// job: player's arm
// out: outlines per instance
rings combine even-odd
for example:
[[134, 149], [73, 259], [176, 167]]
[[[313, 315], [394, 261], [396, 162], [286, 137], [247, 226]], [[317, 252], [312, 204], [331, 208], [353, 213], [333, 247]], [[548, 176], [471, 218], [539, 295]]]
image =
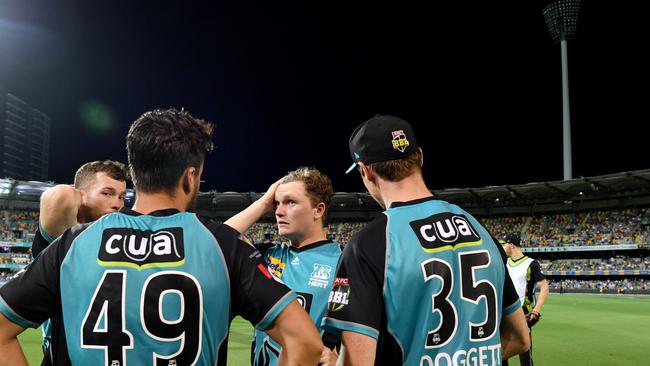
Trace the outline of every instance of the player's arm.
[[523, 311], [520, 306], [517, 310], [507, 315], [504, 315], [500, 326], [500, 338], [502, 350], [502, 358], [507, 359], [521, 353], [527, 351], [530, 347], [529, 331]]
[[275, 208], [275, 192], [280, 183], [280, 179], [269, 187], [265, 194], [242, 211], [227, 220], [223, 223], [243, 234], [265, 214]]
[[537, 282], [537, 284], [540, 288], [540, 294], [536, 302], [536, 304], [532, 312], [536, 312], [537, 314], [541, 314], [541, 311], [544, 304], [549, 294], [549, 290], [548, 281], [545, 279], [542, 280]]
[[40, 201], [40, 208], [39, 225], [50, 237], [55, 238], [61, 235], [67, 229], [77, 224], [77, 215], [83, 199], [82, 192], [69, 185], [58, 185], [49, 189], [42, 194]]
[[22, 333], [25, 329], [8, 320], [0, 311], [0, 365], [11, 365], [26, 366], [28, 365], [22, 349], [17, 338], [18, 334]]
[[495, 245], [503, 259], [504, 271], [505, 272], [501, 302], [502, 302], [502, 319], [500, 325], [500, 337], [502, 352], [502, 358], [505, 360], [513, 356], [527, 351], [530, 347], [530, 342], [529, 329], [516, 291], [507, 270], [506, 265], [507, 256], [502, 246], [495, 242]]
[[[342, 331], [342, 340], [343, 346], [339, 359], [343, 359], [343, 365], [349, 365], [353, 366], [362, 365], [374, 365], [375, 360], [377, 343], [376, 339], [360, 333], [346, 331]], [[353, 349], [355, 352], [348, 352], [347, 349]]]
[[282, 346], [279, 365], [314, 365], [318, 363], [320, 358], [323, 347], [319, 334], [310, 317], [297, 301], [293, 301], [276, 317], [274, 321], [265, 331], [267, 334]]
[[261, 255], [254, 247], [238, 239], [240, 234], [228, 225], [216, 225], [212, 222], [206, 222], [208, 228], [214, 233], [226, 260], [231, 281], [231, 302], [233, 315], [240, 315], [249, 321], [259, 330], [266, 332], [283, 346], [283, 354], [281, 358], [285, 364], [301, 365], [306, 364], [313, 365], [317, 364], [323, 345], [317, 330], [308, 314], [296, 300], [296, 295], [288, 287], [274, 279], [260, 259]]
[[535, 324], [539, 319], [541, 312], [543, 306], [549, 294], [549, 288], [548, 283], [544, 275], [541, 270], [541, 267], [538, 261], [534, 260], [531, 264], [531, 279], [539, 286], [540, 290], [540, 294], [536, 301], [535, 307], [528, 316], [533, 318], [531, 318], [532, 324]]

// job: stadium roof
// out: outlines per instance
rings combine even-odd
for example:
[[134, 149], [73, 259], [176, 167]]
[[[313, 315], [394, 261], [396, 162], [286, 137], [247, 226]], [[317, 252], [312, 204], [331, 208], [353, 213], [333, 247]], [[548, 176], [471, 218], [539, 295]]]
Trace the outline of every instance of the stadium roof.
[[[564, 181], [538, 182], [517, 185], [493, 186], [478, 188], [453, 188], [441, 190], [432, 190], [433, 194], [442, 199], [469, 208], [495, 208], [513, 206], [523, 206], [605, 200], [645, 197], [650, 199], [650, 169], [590, 177], [582, 177]], [[198, 210], [202, 213], [217, 213], [226, 216], [243, 209], [260, 197], [262, 193], [248, 192], [211, 192], [200, 192], [198, 199]], [[43, 192], [55, 184], [51, 182], [17, 181], [10, 179], [0, 179], [0, 200], [9, 201], [37, 201]], [[337, 192], [331, 204], [330, 212], [334, 213], [356, 215], [366, 212], [376, 212], [380, 208], [368, 193], [359, 193]], [[127, 197], [127, 205], [132, 204], [134, 198], [133, 191], [129, 190]]]
[[620, 197], [643, 196], [650, 194], [650, 169], [591, 177], [581, 177], [570, 180], [547, 182], [537, 182], [517, 185], [491, 186], [480, 188], [453, 189], [437, 190], [432, 192], [441, 198], [451, 202], [467, 205], [476, 205], [481, 206], [499, 204], [524, 204], [579, 200], [608, 199]]
[[[491, 186], [480, 188], [455, 188], [440, 190], [433, 190], [432, 193], [442, 199], [462, 206], [466, 208], [488, 208], [514, 206], [526, 206], [559, 203], [563, 204], [577, 202], [607, 200], [636, 197], [650, 197], [650, 169], [612, 174], [593, 177], [582, 177], [566, 181], [538, 182], [517, 185]], [[200, 194], [198, 207], [203, 210], [221, 210], [235, 212], [242, 209], [261, 196], [261, 193], [208, 192]], [[337, 192], [330, 206], [330, 213], [358, 213], [368, 211], [376, 211], [380, 208], [368, 193], [359, 193]]]

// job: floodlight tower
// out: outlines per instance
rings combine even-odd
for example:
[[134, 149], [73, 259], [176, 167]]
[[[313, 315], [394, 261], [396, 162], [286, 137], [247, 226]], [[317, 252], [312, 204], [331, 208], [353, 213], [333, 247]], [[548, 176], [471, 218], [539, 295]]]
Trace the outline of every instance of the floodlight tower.
[[564, 180], [572, 179], [571, 131], [570, 126], [569, 91], [567, 41], [575, 39], [579, 8], [579, 0], [559, 0], [551, 3], [542, 9], [549, 33], [555, 43], [560, 42], [561, 46], [562, 76], [563, 102], [563, 149], [564, 171]]

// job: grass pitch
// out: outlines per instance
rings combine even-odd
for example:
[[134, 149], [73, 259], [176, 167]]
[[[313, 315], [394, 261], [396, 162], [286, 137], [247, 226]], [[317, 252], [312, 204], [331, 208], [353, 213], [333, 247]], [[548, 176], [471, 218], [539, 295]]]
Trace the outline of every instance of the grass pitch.
[[[551, 294], [544, 307], [542, 319], [533, 329], [533, 355], [536, 366], [553, 365], [586, 365], [590, 366], [637, 365], [647, 364], [650, 346], [650, 297], [640, 297], [626, 296]], [[249, 323], [239, 317], [232, 322], [229, 339], [228, 365], [249, 365], [252, 328]], [[42, 358], [40, 343], [41, 334], [39, 330], [29, 329], [19, 337], [30, 365], [39, 365]], [[519, 366], [518, 360], [510, 359], [510, 366]]]

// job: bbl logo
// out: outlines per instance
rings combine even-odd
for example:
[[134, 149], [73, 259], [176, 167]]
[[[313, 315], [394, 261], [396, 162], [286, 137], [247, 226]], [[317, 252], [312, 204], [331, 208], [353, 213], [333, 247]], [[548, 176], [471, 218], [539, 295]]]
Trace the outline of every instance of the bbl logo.
[[464, 215], [455, 214], [447, 212], [433, 215], [424, 219], [410, 222], [411, 227], [418, 238], [424, 250], [428, 252], [433, 252], [450, 249], [460, 245], [463, 246], [470, 246], [479, 245], [482, 243], [481, 239]]
[[181, 266], [185, 262], [184, 255], [183, 229], [178, 227], [153, 231], [146, 231], [124, 228], [116, 228], [104, 230], [97, 260], [101, 266], [124, 266], [131, 267], [141, 270], [146, 268], [162, 266], [169, 267]]
[[328, 309], [332, 311], [338, 311], [342, 309], [346, 305], [349, 303], [350, 287], [348, 278], [335, 278], [333, 284], [332, 290], [330, 293], [328, 300]]
[[392, 144], [393, 148], [400, 151], [400, 152], [404, 152], [406, 148], [410, 145], [408, 140], [403, 130], [395, 130], [397, 131], [392, 131]]

